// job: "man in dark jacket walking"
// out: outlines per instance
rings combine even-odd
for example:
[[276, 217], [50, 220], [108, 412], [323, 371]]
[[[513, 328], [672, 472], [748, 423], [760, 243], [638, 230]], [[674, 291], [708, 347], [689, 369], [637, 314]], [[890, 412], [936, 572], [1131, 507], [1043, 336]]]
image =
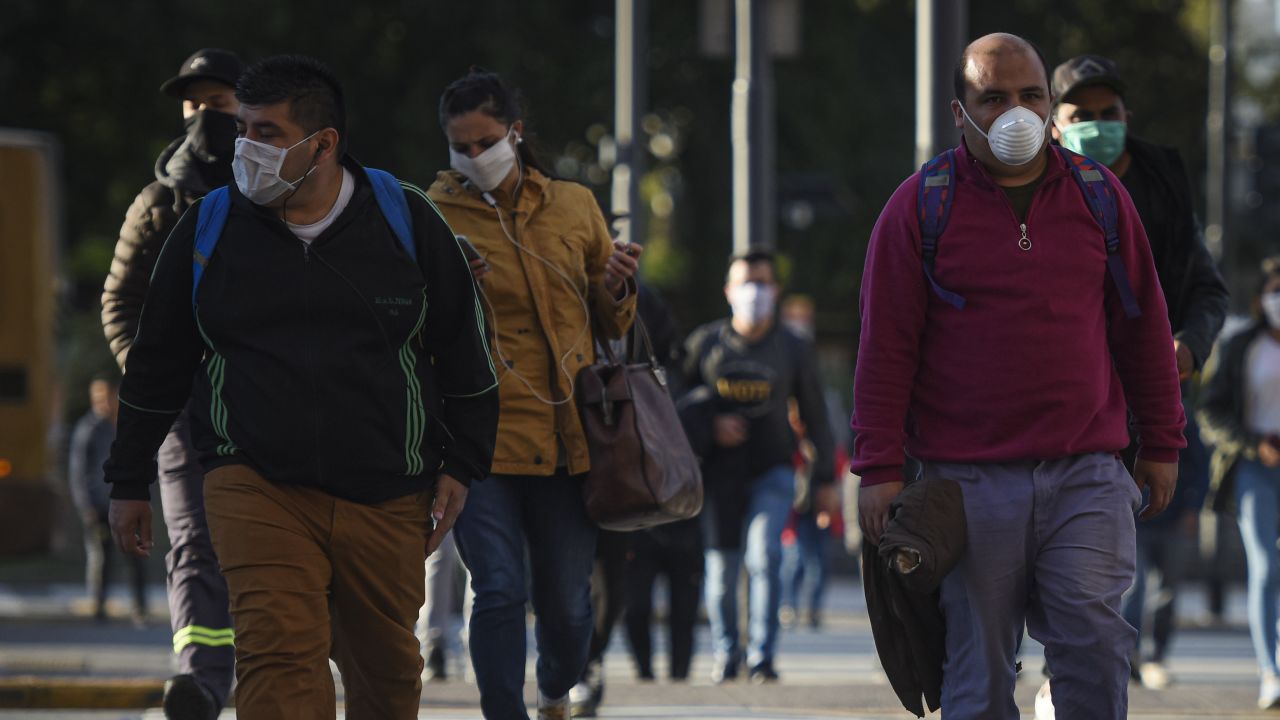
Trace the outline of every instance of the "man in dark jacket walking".
[[[134, 340], [153, 267], [166, 238], [188, 208], [207, 192], [232, 181], [231, 162], [236, 132], [235, 115], [239, 108], [233, 89], [243, 67], [237, 56], [223, 49], [201, 49], [185, 59], [177, 75], [160, 86], [163, 93], [181, 101], [186, 134], [174, 140], [156, 160], [155, 179], [140, 192], [126, 214], [102, 297], [102, 321], [105, 335], [122, 370]], [[205, 719], [216, 716], [228, 698], [234, 670], [233, 632], [229, 614], [226, 584], [219, 570], [205, 519], [202, 474], [191, 440], [188, 414], [184, 411], [173, 424], [158, 454], [160, 496], [171, 547], [166, 559], [168, 600], [179, 673], [166, 683], [164, 705], [167, 718]]]
[[216, 192], [224, 228], [215, 236], [196, 223], [206, 198], [181, 218], [157, 260], [122, 387], [120, 420], [105, 479], [112, 484], [110, 520], [116, 544], [128, 553], [148, 555], [152, 543], [148, 485], [155, 477], [153, 454], [190, 395], [193, 439], [205, 474], [205, 506], [212, 540], [229, 589], [235, 631], [237, 712], [244, 717], [334, 718], [336, 694], [328, 664], [332, 656], [342, 673], [348, 717], [416, 718], [419, 710], [422, 662], [413, 626], [424, 597], [424, 558], [438, 548], [464, 505], [469, 483], [489, 472], [497, 426], [497, 383], [485, 338], [483, 313], [465, 257], [450, 229], [419, 188], [362, 167], [345, 154], [345, 111], [341, 86], [328, 69], [309, 57], [283, 56], [265, 59], [245, 71], [237, 85], [239, 135], [233, 160], [234, 185]]
[[[781, 594], [781, 534], [795, 498], [792, 460], [798, 444], [788, 419], [788, 401], [794, 397], [815, 448], [814, 477], [824, 479], [814, 491], [818, 506], [825, 510], [835, 507], [833, 445], [813, 345], [775, 320], [779, 287], [774, 256], [767, 251], [754, 251], [731, 260], [724, 289], [733, 315], [697, 328], [686, 340], [683, 374], [691, 396], [682, 401], [685, 417], [702, 416], [685, 424], [695, 448], [701, 448], [707, 499], [702, 515], [705, 538], [705, 597], [715, 655], [712, 678], [717, 683], [735, 679], [744, 658], [751, 682], [772, 682], [780, 679], [775, 664]], [[745, 657], [739, 641], [737, 583], [743, 566], [749, 577], [749, 619]]]
[[[1178, 150], [1143, 141], [1128, 132], [1127, 124], [1132, 115], [1125, 102], [1126, 88], [1113, 61], [1098, 55], [1080, 55], [1057, 66], [1053, 77], [1056, 100], [1053, 135], [1066, 147], [1107, 165], [1123, 184], [1133, 200], [1148, 237], [1169, 314], [1180, 378], [1184, 382], [1206, 361], [1228, 311], [1228, 291], [1205, 246], [1193, 208], [1189, 181]], [[1198, 533], [1197, 520], [1208, 486], [1207, 458], [1192, 411], [1187, 410], [1186, 447], [1179, 455], [1179, 484], [1166, 512], [1137, 526], [1137, 566], [1134, 585], [1122, 602], [1122, 614], [1139, 632], [1139, 646], [1131, 660], [1133, 677], [1156, 690], [1170, 682], [1164, 663], [1175, 626], [1174, 607], [1183, 561]], [[1144, 608], [1148, 597], [1153, 598], [1150, 651], [1141, 654]], [[1125, 460], [1132, 465], [1131, 451]]]

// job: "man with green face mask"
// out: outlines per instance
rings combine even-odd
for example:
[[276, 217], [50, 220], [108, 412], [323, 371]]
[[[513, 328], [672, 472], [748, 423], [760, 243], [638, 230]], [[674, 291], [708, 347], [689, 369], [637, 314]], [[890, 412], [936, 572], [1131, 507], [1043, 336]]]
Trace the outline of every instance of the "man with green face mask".
[[[1125, 104], [1126, 87], [1113, 60], [1097, 55], [1081, 55], [1059, 65], [1053, 73], [1054, 108], [1052, 136], [1064, 147], [1107, 165], [1129, 192], [1146, 231], [1168, 309], [1180, 378], [1184, 382], [1203, 364], [1222, 325], [1228, 305], [1228, 292], [1205, 246], [1193, 208], [1188, 176], [1177, 150], [1140, 140], [1127, 131], [1132, 114]], [[1122, 614], [1139, 632], [1141, 649], [1144, 608], [1148, 595], [1152, 600], [1149, 648], [1131, 658], [1133, 679], [1153, 689], [1166, 686], [1170, 679], [1163, 665], [1174, 625], [1173, 611], [1180, 565], [1197, 533], [1196, 521], [1208, 486], [1207, 458], [1189, 409], [1186, 430], [1188, 447], [1180, 452], [1179, 484], [1165, 514], [1137, 524], [1137, 567], [1134, 585], [1122, 601]], [[1153, 573], [1153, 583], [1147, 583], [1147, 573]]]

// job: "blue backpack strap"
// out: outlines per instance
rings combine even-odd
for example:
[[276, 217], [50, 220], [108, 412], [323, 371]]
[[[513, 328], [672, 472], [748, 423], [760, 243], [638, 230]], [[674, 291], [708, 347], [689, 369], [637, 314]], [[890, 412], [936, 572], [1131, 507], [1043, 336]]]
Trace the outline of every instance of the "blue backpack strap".
[[412, 220], [407, 200], [399, 180], [387, 172], [371, 168], [364, 169], [371, 182], [377, 202], [383, 214], [394, 233], [410, 257], [417, 262], [417, 253], [412, 231]]
[[948, 222], [955, 191], [955, 150], [950, 149], [924, 164], [919, 174], [919, 186], [917, 196], [917, 210], [922, 239], [922, 255], [925, 274], [935, 294], [944, 301], [958, 309], [963, 309], [965, 304], [964, 298], [941, 287], [934, 278], [934, 267], [938, 241]]
[[230, 209], [230, 195], [227, 187], [223, 186], [208, 193], [201, 202], [198, 213], [193, 258], [192, 304], [194, 309], [196, 302], [196, 295], [206, 266], [210, 259], [224, 228]]
[[1092, 214], [1104, 233], [1108, 270], [1116, 287], [1127, 318], [1134, 319], [1142, 315], [1132, 288], [1127, 271], [1119, 251], [1118, 222], [1118, 203], [1115, 192], [1105, 173], [1101, 171], [1094, 161], [1085, 156], [1071, 152], [1059, 146], [1059, 151], [1067, 162]]

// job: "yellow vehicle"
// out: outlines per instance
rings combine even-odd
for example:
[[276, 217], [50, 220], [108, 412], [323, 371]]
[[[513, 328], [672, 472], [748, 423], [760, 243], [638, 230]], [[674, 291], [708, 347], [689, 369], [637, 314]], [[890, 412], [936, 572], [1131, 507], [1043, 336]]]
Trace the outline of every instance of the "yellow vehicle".
[[50, 135], [31, 131], [0, 128], [0, 557], [44, 552], [49, 547], [56, 509], [53, 472], [57, 466], [52, 430], [58, 415], [55, 387], [54, 317], [61, 216], [57, 141]]

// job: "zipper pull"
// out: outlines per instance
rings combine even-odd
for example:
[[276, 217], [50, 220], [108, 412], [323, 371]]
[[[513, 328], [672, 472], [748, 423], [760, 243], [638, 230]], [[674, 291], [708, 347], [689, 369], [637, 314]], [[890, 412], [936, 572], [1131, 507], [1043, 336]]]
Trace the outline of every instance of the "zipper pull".
[[1027, 234], [1027, 227], [1025, 223], [1019, 225], [1021, 233], [1021, 236], [1018, 242], [1018, 246], [1024, 251], [1028, 251], [1032, 249], [1032, 244]]
[[304, 258], [304, 262], [309, 262], [310, 258], [310, 245], [304, 241], [299, 241], [303, 243]]

